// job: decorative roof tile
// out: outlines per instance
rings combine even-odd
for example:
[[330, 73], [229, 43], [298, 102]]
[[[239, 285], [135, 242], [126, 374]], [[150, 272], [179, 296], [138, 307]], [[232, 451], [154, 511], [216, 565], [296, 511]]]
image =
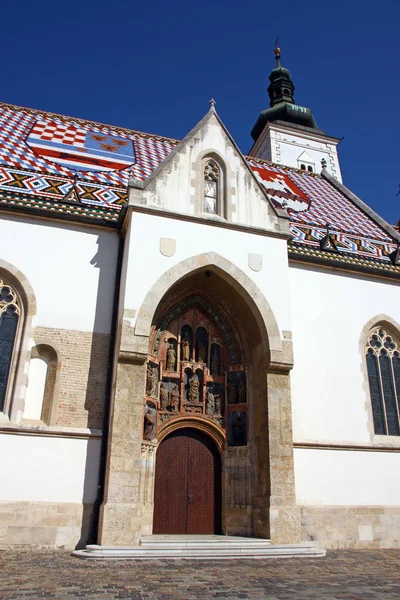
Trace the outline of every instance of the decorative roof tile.
[[[144, 181], [178, 144], [177, 140], [83, 120], [0, 103], [0, 206], [63, 215], [67, 218], [81, 218], [106, 224], [117, 223], [119, 210], [127, 202], [128, 180], [132, 178]], [[370, 265], [372, 270], [386, 270], [398, 274], [399, 268], [391, 264], [390, 255], [397, 249], [397, 242], [359, 206], [328, 181], [320, 176], [273, 164], [254, 158], [247, 158], [248, 163], [274, 205], [288, 210], [293, 238], [289, 244], [289, 254], [292, 258], [308, 256], [308, 260], [340, 261], [354, 267]], [[327, 224], [331, 240], [338, 252], [334, 257], [322, 249], [320, 243], [327, 234]], [[79, 197], [80, 204], [74, 205], [67, 201]]]

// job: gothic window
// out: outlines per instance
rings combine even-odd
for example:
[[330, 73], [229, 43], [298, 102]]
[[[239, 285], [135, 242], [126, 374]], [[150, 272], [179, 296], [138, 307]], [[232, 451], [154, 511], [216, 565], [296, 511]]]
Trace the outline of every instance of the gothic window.
[[400, 435], [400, 425], [399, 421], [400, 409], [400, 345], [390, 334], [380, 326], [372, 331], [368, 339], [366, 350], [366, 358], [375, 433], [379, 435]]
[[20, 314], [20, 305], [15, 291], [10, 286], [0, 279], [0, 411], [4, 411], [6, 396], [10, 373], [10, 370]]
[[214, 214], [218, 214], [220, 209], [219, 202], [220, 202], [219, 193], [221, 175], [219, 166], [214, 160], [210, 159], [205, 163], [204, 172], [204, 212]]

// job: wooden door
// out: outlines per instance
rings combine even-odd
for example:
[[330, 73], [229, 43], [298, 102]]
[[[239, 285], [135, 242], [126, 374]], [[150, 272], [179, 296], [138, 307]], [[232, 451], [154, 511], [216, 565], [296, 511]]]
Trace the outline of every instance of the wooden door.
[[180, 429], [166, 437], [161, 443], [157, 451], [156, 460], [154, 511], [153, 534], [209, 534], [220, 533], [221, 509], [221, 467], [219, 453], [215, 445], [209, 437], [194, 429]]

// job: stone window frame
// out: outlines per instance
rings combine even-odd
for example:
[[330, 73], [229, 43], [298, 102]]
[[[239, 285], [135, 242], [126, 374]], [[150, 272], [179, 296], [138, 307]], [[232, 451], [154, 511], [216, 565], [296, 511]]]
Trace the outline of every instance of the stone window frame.
[[0, 259], [0, 278], [14, 289], [19, 301], [21, 314], [14, 342], [13, 355], [8, 377], [8, 381], [3, 410], [0, 414], [0, 421], [20, 422], [23, 415], [24, 402], [27, 388], [29, 364], [33, 339], [33, 328], [32, 321], [36, 313], [36, 298], [30, 283], [23, 273], [10, 263]]
[[[226, 221], [231, 219], [231, 211], [228, 200], [228, 181], [232, 180], [232, 174], [229, 167], [219, 153], [215, 150], [210, 148], [205, 151], [200, 153], [192, 167], [192, 171], [195, 177], [192, 181], [192, 185], [195, 189], [197, 211], [197, 215], [207, 218]], [[213, 161], [219, 169], [219, 181], [217, 197], [217, 213], [206, 212], [204, 209], [204, 173], [206, 165], [209, 161]]]
[[366, 357], [366, 351], [368, 344], [368, 340], [374, 330], [380, 327], [384, 329], [400, 343], [400, 324], [389, 316], [384, 313], [370, 319], [362, 329], [359, 348], [362, 359], [361, 366], [361, 370], [363, 377], [363, 389], [365, 393], [365, 407], [367, 414], [367, 426], [371, 443], [377, 447], [396, 448], [400, 448], [400, 436], [396, 435], [381, 435], [375, 433], [372, 405]]
[[57, 422], [59, 390], [59, 377], [61, 369], [61, 364], [60, 353], [55, 346], [46, 342], [37, 341], [31, 352], [31, 359], [40, 359], [47, 363], [47, 371], [42, 406], [40, 421], [46, 425], [55, 425]]

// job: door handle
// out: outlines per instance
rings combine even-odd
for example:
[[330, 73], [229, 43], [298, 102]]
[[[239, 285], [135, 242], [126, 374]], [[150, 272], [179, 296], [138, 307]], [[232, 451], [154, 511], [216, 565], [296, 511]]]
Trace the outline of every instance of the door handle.
[[191, 494], [188, 493], [187, 498], [188, 502], [190, 503], [192, 498]]

